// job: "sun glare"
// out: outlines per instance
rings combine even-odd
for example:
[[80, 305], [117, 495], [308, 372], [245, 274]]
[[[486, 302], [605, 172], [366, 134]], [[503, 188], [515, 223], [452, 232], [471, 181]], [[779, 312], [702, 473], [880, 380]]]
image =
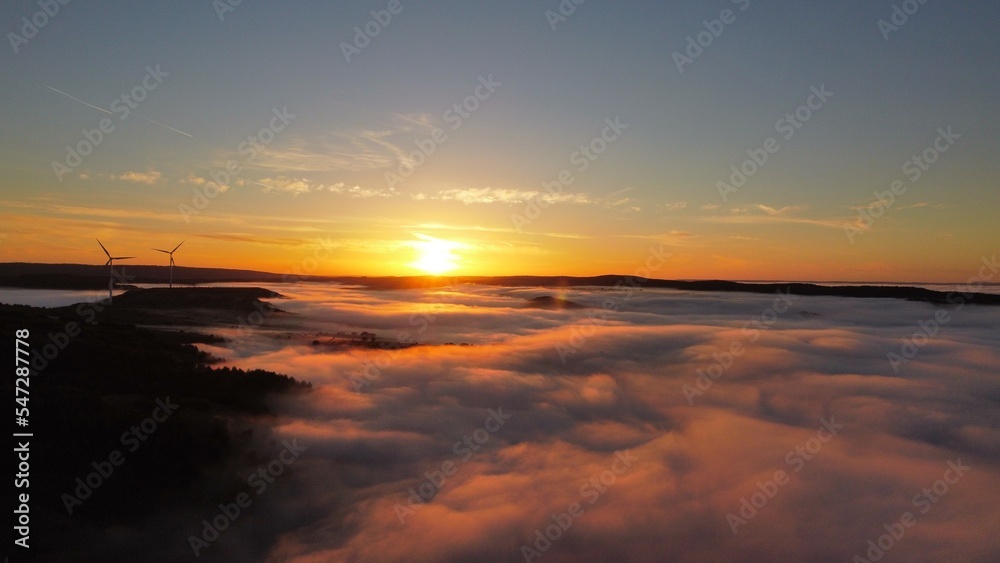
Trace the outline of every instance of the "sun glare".
[[458, 268], [460, 258], [452, 251], [464, 245], [459, 243], [438, 239], [424, 235], [417, 234], [415, 235], [422, 240], [411, 243], [417, 252], [417, 259], [408, 265], [431, 275], [439, 275], [449, 272]]

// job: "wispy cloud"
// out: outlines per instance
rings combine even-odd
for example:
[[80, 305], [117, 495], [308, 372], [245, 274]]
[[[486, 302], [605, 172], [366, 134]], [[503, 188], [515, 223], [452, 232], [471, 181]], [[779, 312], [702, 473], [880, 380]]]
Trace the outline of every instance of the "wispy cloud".
[[382, 188], [374, 189], [363, 188], [359, 186], [349, 186], [342, 182], [331, 184], [325, 184], [302, 178], [276, 177], [278, 178], [263, 178], [259, 183], [265, 186], [265, 191], [290, 193], [296, 195], [324, 192], [344, 195], [355, 198], [388, 197], [399, 194], [395, 190]]
[[263, 237], [248, 233], [213, 233], [211, 234], [198, 234], [193, 236], [204, 239], [237, 242], [244, 242], [258, 244], [285, 246], [301, 246], [305, 243], [302, 239], [294, 238], [275, 238]]
[[[433, 120], [429, 115], [420, 113], [408, 114], [389, 113], [383, 116], [378, 127], [342, 130], [323, 135], [311, 136], [290, 136], [279, 140], [260, 151], [254, 158], [246, 162], [246, 167], [290, 173], [327, 172], [361, 172], [390, 169], [408, 161], [411, 149], [406, 149], [413, 133], [426, 133], [433, 129]], [[229, 159], [239, 157], [232, 154], [220, 154], [217, 159], [222, 163]]]
[[468, 204], [487, 204], [491, 203], [512, 204], [524, 203], [536, 197], [545, 202], [552, 203], [575, 203], [584, 204], [592, 202], [587, 194], [579, 193], [569, 193], [551, 194], [534, 190], [485, 188], [471, 188], [443, 190], [429, 194], [425, 193], [418, 193], [412, 196], [413, 199], [422, 200], [457, 201]]
[[805, 206], [787, 206], [780, 208], [776, 208], [757, 203], [754, 207], [772, 216], [786, 215], [805, 209]]
[[701, 221], [713, 223], [752, 224], [774, 224], [783, 223], [811, 225], [821, 227], [837, 229], [843, 229], [845, 219], [819, 219], [777, 216], [732, 215], [733, 216], [724, 216], [703, 218]]
[[619, 238], [636, 239], [660, 241], [669, 241], [673, 244], [687, 240], [697, 236], [687, 231], [677, 230], [672, 230], [665, 233], [641, 234], [611, 235], [612, 238]]
[[208, 181], [204, 178], [190, 173], [179, 182], [185, 184], [189, 184], [199, 186], [204, 184]]
[[[418, 230], [433, 231], [437, 230], [476, 233], [476, 232], [501, 233], [519, 236], [525, 234], [515, 228], [505, 227], [486, 227], [478, 225], [466, 225], [431, 223], [422, 223], [418, 224], [403, 225], [401, 228], [412, 230]], [[583, 240], [595, 238], [594, 236], [576, 233], [540, 232], [531, 234], [534, 236], [539, 236], [564, 239], [579, 239]]]
[[112, 176], [112, 178], [122, 181], [134, 183], [139, 183], [149, 185], [156, 185], [162, 178], [162, 173], [154, 170], [149, 170], [145, 172], [130, 171], [116, 176]]
[[635, 190], [635, 186], [629, 186], [622, 189], [616, 191], [606, 196], [604, 199], [609, 201], [619, 197], [626, 193], [631, 192]]
[[163, 213], [151, 211], [117, 208], [107, 208], [56, 204], [44, 201], [24, 200], [20, 201], [2, 200], [0, 206], [10, 209], [14, 208], [33, 211], [43, 214], [54, 214], [70, 216], [80, 216], [97, 217], [113, 219], [148, 219], [176, 222], [177, 218], [176, 213]]
[[678, 211], [686, 209], [688, 206], [688, 202], [672, 202], [670, 203], [666, 203], [662, 205], [662, 210], [668, 212]]
[[[335, 142], [327, 139], [311, 140], [296, 138], [270, 146], [256, 155], [246, 166], [250, 168], [287, 172], [357, 172], [374, 170], [388, 167], [395, 161], [389, 156], [371, 146], [366, 146], [359, 140], [345, 144]], [[234, 157], [230, 154], [220, 156], [220, 164]]]
[[714, 215], [700, 218], [699, 221], [711, 223], [746, 224], [775, 224], [779, 223], [800, 224], [829, 228], [842, 229], [845, 219], [840, 218], [828, 219], [795, 216], [799, 212], [805, 210], [807, 206], [787, 206], [776, 208], [762, 204], [755, 204], [749, 207], [743, 207], [731, 208], [728, 214]]
[[[919, 202], [911, 204], [898, 206], [894, 205], [888, 209], [899, 211], [910, 209], [931, 208], [939, 210], [946, 209], [945, 205], [940, 203], [936, 204], [932, 204], [927, 202]], [[871, 199], [873, 200], [860, 205], [851, 206], [850, 209], [854, 211], [870, 211], [880, 206], [885, 208], [885, 204], [877, 199]]]

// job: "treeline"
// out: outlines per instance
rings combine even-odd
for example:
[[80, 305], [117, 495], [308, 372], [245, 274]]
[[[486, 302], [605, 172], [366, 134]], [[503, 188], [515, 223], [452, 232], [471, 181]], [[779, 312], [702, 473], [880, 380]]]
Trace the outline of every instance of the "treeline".
[[[209, 367], [213, 359], [190, 343], [218, 340], [204, 335], [159, 331], [106, 321], [90, 325], [66, 311], [0, 304], [0, 332], [12, 348], [16, 330], [27, 329], [32, 350], [48, 352], [37, 359], [30, 379], [29, 426], [14, 431], [31, 433], [31, 473], [32, 560], [58, 560], [72, 551], [74, 561], [98, 560], [74, 551], [83, 544], [93, 546], [111, 529], [125, 530], [159, 518], [186, 524], [186, 519], [167, 517], [213, 507], [216, 501], [244, 488], [249, 469], [269, 458], [268, 445], [279, 443], [269, 437], [273, 414], [267, 404], [275, 394], [309, 393], [311, 385], [272, 371]], [[178, 540], [165, 530], [162, 539], [151, 538], [146, 554], [172, 551], [166, 542]], [[115, 552], [114, 542], [104, 542], [101, 557], [128, 560], [133, 554]], [[67, 334], [69, 323], [77, 323], [76, 335]], [[121, 464], [108, 462], [116, 451]]]

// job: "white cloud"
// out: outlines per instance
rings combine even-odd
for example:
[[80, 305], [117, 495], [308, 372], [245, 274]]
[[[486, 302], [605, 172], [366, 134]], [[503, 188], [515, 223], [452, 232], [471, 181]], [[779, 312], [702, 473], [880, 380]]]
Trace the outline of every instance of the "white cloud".
[[442, 190], [429, 195], [421, 193], [414, 199], [427, 199], [445, 201], [457, 201], [468, 204], [478, 203], [476, 204], [499, 203], [510, 204], [526, 202], [541, 192], [513, 189], [500, 189], [488, 187], [481, 188], [471, 188]]
[[159, 171], [150, 170], [143, 172], [129, 171], [117, 176], [112, 176], [112, 178], [122, 181], [145, 184], [148, 185], [155, 185], [162, 179], [162, 175]]
[[349, 186], [342, 182], [331, 184], [325, 184], [308, 180], [304, 178], [283, 177], [265, 178], [258, 182], [265, 187], [265, 191], [290, 193], [296, 195], [325, 192], [344, 195], [354, 198], [388, 197], [399, 195], [394, 189], [367, 189], [356, 185]]
[[754, 207], [772, 216], [785, 215], [801, 210], [805, 209], [805, 206], [786, 206], [779, 209], [761, 204], [756, 204]]
[[182, 184], [187, 184], [199, 186], [203, 185], [208, 181], [203, 177], [197, 176], [191, 173], [189, 173], [186, 177], [179, 181]]
[[503, 189], [485, 187], [483, 188], [470, 188], [443, 190], [429, 194], [422, 193], [414, 194], [411, 198], [419, 200], [457, 201], [468, 204], [487, 204], [491, 203], [512, 204], [525, 203], [536, 197], [547, 203], [568, 203], [585, 204], [592, 203], [591, 199], [584, 193], [566, 193], [552, 194], [535, 190]]
[[264, 191], [269, 191], [273, 192], [277, 191], [289, 193], [296, 195], [315, 191], [315, 187], [322, 187], [318, 184], [314, 185], [304, 179], [298, 179], [281, 177], [279, 178], [265, 178], [260, 180], [260, 183], [269, 187]]

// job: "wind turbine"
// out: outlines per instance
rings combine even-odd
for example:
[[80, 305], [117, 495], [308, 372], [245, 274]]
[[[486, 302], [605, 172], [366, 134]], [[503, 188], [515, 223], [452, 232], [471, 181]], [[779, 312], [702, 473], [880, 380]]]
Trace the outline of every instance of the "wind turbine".
[[172, 288], [172, 275], [173, 269], [175, 262], [174, 263], [173, 253], [186, 241], [181, 241], [173, 250], [169, 251], [154, 248], [153, 250], [168, 254], [169, 256], [170, 279], [169, 283], [169, 287]]
[[97, 241], [108, 258], [108, 260], [105, 265], [110, 267], [110, 273], [108, 289], [109, 291], [109, 303], [111, 303], [113, 298], [114, 275], [113, 264], [114, 260], [121, 260], [134, 258], [136, 257], [112, 257], [102, 243], [97, 238]]

